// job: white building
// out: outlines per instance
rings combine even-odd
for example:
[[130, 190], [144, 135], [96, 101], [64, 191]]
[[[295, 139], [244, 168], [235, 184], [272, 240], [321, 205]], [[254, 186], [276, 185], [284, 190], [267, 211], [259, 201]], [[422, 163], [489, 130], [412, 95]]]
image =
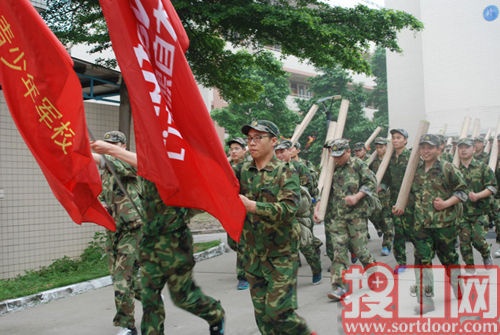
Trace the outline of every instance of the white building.
[[424, 30], [417, 33], [406, 31], [399, 34], [399, 44], [403, 50], [401, 54], [387, 52], [387, 63], [389, 110], [390, 127], [406, 128], [411, 135], [415, 133], [420, 120], [428, 120], [430, 124], [429, 132], [437, 133], [444, 131], [451, 136], [460, 134], [465, 117], [470, 119], [469, 135], [473, 133], [472, 124], [479, 123], [481, 133], [486, 133], [489, 127], [494, 131], [500, 116], [500, 65], [497, 58], [500, 53], [500, 29], [499, 6], [493, 5], [491, 1], [481, 0], [470, 1], [466, 0], [386, 0], [386, 7], [406, 11], [424, 23]]

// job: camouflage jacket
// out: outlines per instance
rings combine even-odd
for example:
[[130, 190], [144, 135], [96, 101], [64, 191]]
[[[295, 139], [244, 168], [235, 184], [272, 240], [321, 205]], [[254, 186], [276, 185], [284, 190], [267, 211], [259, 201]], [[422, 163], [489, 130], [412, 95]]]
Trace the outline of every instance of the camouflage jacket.
[[415, 173], [415, 177], [412, 185], [411, 192], [415, 198], [415, 224], [419, 228], [441, 228], [453, 226], [462, 211], [462, 207], [461, 203], [441, 211], [436, 211], [433, 205], [433, 201], [438, 197], [446, 200], [452, 196], [457, 196], [464, 203], [467, 199], [467, 188], [461, 172], [451, 163], [444, 161], [438, 159], [426, 173], [424, 161], [420, 162]]
[[[111, 173], [107, 166], [103, 169], [101, 177], [103, 185], [100, 200], [104, 202], [115, 221], [116, 225], [118, 231], [134, 229], [141, 226], [141, 213], [137, 212], [136, 208], [141, 210], [141, 201], [142, 179], [137, 174], [136, 169], [127, 163], [106, 154], [105, 157], [112, 167], [116, 174], [116, 177]], [[115, 179], [119, 178], [130, 197], [129, 199]]]
[[312, 197], [316, 198], [318, 193], [317, 184], [317, 180], [311, 172], [309, 168], [301, 161], [293, 161], [292, 159], [291, 163], [299, 175], [299, 181], [300, 185], [306, 188], [310, 195]]
[[171, 232], [183, 228], [187, 228], [187, 224], [195, 211], [185, 208], [169, 206], [165, 205], [161, 198], [155, 185], [155, 184], [147, 180], [144, 180], [144, 192], [143, 201], [144, 219], [146, 223], [143, 228], [143, 232], [144, 236], [157, 236], [161, 234]]
[[482, 161], [483, 163], [488, 164], [489, 160], [489, 155], [485, 152], [481, 152], [477, 154], [474, 154], [474, 159], [479, 160], [477, 161]]
[[441, 155], [441, 160], [444, 160], [449, 162], [453, 162], [454, 156], [449, 152], [443, 152]]
[[[479, 192], [487, 188], [491, 191], [493, 195], [497, 193], [497, 183], [493, 171], [484, 163], [473, 158], [468, 167], [466, 167], [462, 164], [460, 164], [459, 168], [463, 176], [469, 191], [475, 192]], [[468, 199], [464, 205], [464, 214], [467, 216], [479, 216], [485, 214], [487, 214], [490, 208], [490, 197], [473, 202]]]
[[[379, 198], [382, 205], [390, 208], [390, 191], [386, 185], [381, 183], [380, 187], [381, 189], [378, 193]], [[370, 170], [376, 175], [382, 161], [383, 160], [377, 156], [379, 155], [377, 155], [369, 166]]]
[[390, 191], [391, 201], [391, 205], [394, 205], [396, 203], [402, 182], [410, 156], [410, 151], [406, 147], [399, 156], [396, 156], [395, 150], [392, 155], [387, 169], [381, 182], [388, 187]]
[[289, 164], [284, 163], [274, 157], [260, 172], [256, 167], [254, 161], [244, 163], [236, 174], [240, 182], [240, 193], [257, 202], [256, 213], [247, 213], [241, 237], [244, 247], [244, 253], [270, 257], [281, 256], [298, 252], [298, 246], [300, 227], [295, 217], [300, 202], [300, 191], [299, 178], [296, 171]]
[[[333, 176], [332, 184], [332, 188], [330, 192], [326, 214], [326, 218], [331, 219], [337, 219], [366, 218], [371, 214], [372, 208], [371, 198], [376, 198], [376, 181], [375, 174], [368, 168], [367, 164], [355, 157], [351, 157], [343, 166], [336, 166]], [[364, 192], [367, 195], [354, 206], [346, 206], [344, 198], [349, 195], [354, 195], [360, 191]]]

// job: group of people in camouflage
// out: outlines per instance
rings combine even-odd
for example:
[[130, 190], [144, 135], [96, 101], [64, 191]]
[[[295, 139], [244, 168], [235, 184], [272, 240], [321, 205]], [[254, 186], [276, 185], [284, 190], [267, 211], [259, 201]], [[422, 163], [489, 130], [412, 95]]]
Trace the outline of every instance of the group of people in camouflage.
[[[492, 265], [491, 248], [484, 238], [491, 221], [497, 223], [497, 240], [500, 244], [498, 208], [494, 201], [500, 172], [497, 163], [496, 174], [474, 152], [474, 138], [459, 139], [456, 144], [459, 166], [450, 163], [443, 149], [443, 140], [439, 135], [425, 134], [419, 141], [418, 153], [420, 157], [406, 210], [393, 209], [411, 153], [407, 147], [408, 133], [403, 129], [391, 129], [392, 153], [389, 164], [380, 181], [375, 177], [387, 149], [388, 139], [375, 138], [375, 152], [370, 160], [363, 142], [355, 144], [352, 154], [348, 139], [338, 139], [327, 142], [325, 146], [335, 163], [331, 191], [328, 199], [321, 199], [318, 187], [318, 172], [312, 164], [298, 157], [301, 144], [282, 139], [278, 128], [272, 121], [258, 120], [243, 126], [241, 130], [246, 138], [233, 138], [227, 142], [230, 154], [228, 158], [240, 183], [240, 198], [247, 212], [240, 241], [227, 240], [237, 255], [236, 270], [239, 290], [249, 289], [257, 327], [262, 334], [315, 334], [297, 313], [297, 276], [301, 252], [311, 268], [313, 285], [322, 281], [320, 254], [321, 241], [313, 233], [314, 221], [319, 222], [318, 211], [321, 201], [328, 201], [324, 221], [327, 253], [331, 261], [331, 288], [326, 295], [335, 302], [344, 299], [348, 290], [341, 273], [350, 267], [349, 250], [366, 268], [375, 265], [375, 258], [368, 249], [368, 221], [373, 223], [379, 235], [383, 237], [380, 255], [387, 256], [392, 252], [398, 264], [394, 271], [396, 275], [407, 268], [406, 241], [414, 244], [414, 264], [429, 268], [436, 254], [443, 265], [458, 265], [457, 238], [460, 242], [460, 252], [469, 272], [474, 270], [473, 247], [481, 253], [485, 265]], [[103, 188], [102, 199], [117, 223], [117, 231], [109, 234], [108, 252], [115, 291], [116, 313], [114, 324], [122, 328], [121, 334], [137, 334], [133, 317], [134, 297], [141, 300], [143, 307], [142, 334], [163, 334], [164, 312], [161, 291], [166, 283], [176, 305], [207, 320], [211, 334], [224, 334], [224, 310], [218, 301], [204, 294], [193, 281], [192, 272], [194, 264], [191, 234], [187, 226], [192, 210], [167, 206], [161, 200], [153, 183], [136, 176], [137, 156], [124, 148], [126, 140], [122, 132], [113, 131], [105, 134], [103, 141], [93, 141], [92, 146], [96, 161], [103, 169]], [[412, 294], [418, 297], [418, 313], [426, 313], [434, 309], [432, 273], [428, 273], [414, 287]]]

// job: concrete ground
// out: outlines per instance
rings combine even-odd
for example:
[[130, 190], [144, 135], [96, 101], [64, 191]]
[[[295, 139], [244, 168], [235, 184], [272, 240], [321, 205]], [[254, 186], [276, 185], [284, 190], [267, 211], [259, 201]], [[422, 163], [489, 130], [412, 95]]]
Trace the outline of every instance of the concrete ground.
[[[114, 314], [113, 289], [110, 285], [91, 290], [84, 293], [56, 300], [0, 316], [0, 335], [26, 335], [30, 334], [45, 335], [108, 335], [117, 334], [117, 329], [111, 324]], [[253, 309], [248, 290], [242, 291], [236, 290], [235, 253], [230, 250], [226, 253], [197, 263], [194, 272], [195, 279], [205, 293], [219, 299], [226, 311], [226, 335], [248, 335], [259, 334], [253, 316]], [[311, 329], [320, 334], [342, 334], [341, 313], [341, 303], [330, 302], [326, 295], [330, 287], [328, 268], [331, 262], [324, 254], [324, 246], [322, 246], [323, 281], [317, 286], [312, 286], [310, 269], [303, 258], [298, 279], [298, 296], [299, 308], [297, 312], [306, 319]], [[195, 335], [208, 333], [208, 326], [205, 321], [172, 305], [167, 290], [164, 290], [166, 309], [166, 321], [165, 334]], [[370, 224], [371, 237], [368, 246], [377, 260], [393, 267], [395, 262], [392, 254], [386, 257], [380, 256], [380, 241]], [[407, 294], [397, 301], [399, 305], [406, 305], [413, 310], [417, 302]], [[194, 236], [196, 241], [212, 239], [220, 239], [225, 241], [226, 233]], [[315, 234], [324, 241], [324, 225], [316, 225]], [[136, 305], [136, 324], [139, 329], [142, 311], [139, 303]], [[412, 282], [411, 271], [400, 276], [400, 281]], [[409, 260], [413, 259], [411, 249], [407, 243]], [[494, 243], [494, 234], [488, 234], [489, 242]], [[496, 265], [500, 265], [500, 259], [493, 259]], [[482, 264], [479, 255], [476, 254], [478, 264]], [[492, 251], [497, 250], [498, 246], [494, 244]]]

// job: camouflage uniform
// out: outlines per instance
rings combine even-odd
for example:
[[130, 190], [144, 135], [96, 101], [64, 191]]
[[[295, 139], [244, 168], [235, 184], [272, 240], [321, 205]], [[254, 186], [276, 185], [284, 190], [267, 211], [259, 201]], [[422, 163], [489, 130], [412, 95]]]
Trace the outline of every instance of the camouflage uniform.
[[[373, 223], [375, 227], [383, 233], [383, 238], [382, 247], [386, 247], [389, 251], [392, 250], [393, 241], [394, 237], [394, 227], [392, 223], [392, 215], [390, 203], [390, 192], [388, 188], [384, 183], [380, 185], [381, 190], [377, 192], [382, 208], [379, 210], [375, 210], [369, 219]], [[369, 166], [370, 170], [376, 174], [381, 163], [382, 159], [377, 156]]]
[[[464, 205], [464, 214], [459, 221], [459, 227], [460, 249], [462, 257], [466, 265], [474, 265], [473, 252], [472, 246], [478, 250], [484, 259], [490, 257], [490, 246], [485, 239], [485, 232], [484, 227], [489, 225], [488, 217], [488, 213], [490, 209], [490, 200], [494, 197], [490, 197], [473, 202], [468, 199]], [[468, 167], [464, 166], [461, 162], [459, 168], [463, 175], [470, 192], [480, 192], [486, 188], [490, 190], [492, 194], [496, 194], [497, 189], [495, 177], [493, 171], [485, 164], [473, 158]]]
[[[325, 224], [330, 233], [333, 246], [333, 253], [332, 272], [331, 282], [333, 287], [343, 287], [342, 276], [342, 272], [348, 268], [350, 264], [348, 254], [348, 246], [352, 247], [352, 251], [356, 254], [364, 266], [376, 261], [367, 248], [367, 219], [372, 209], [370, 198], [377, 197], [376, 192], [376, 179], [374, 174], [363, 161], [356, 157], [350, 157], [348, 161], [342, 166], [336, 166], [333, 177], [331, 193], [330, 194], [325, 219]], [[347, 195], [353, 195], [360, 191], [364, 192], [367, 195], [362, 199], [353, 207], [346, 206], [344, 199]]]
[[[108, 266], [113, 282], [116, 311], [113, 321], [113, 325], [125, 328], [135, 329], [134, 308], [134, 298], [140, 300], [139, 259], [138, 253], [142, 222], [136, 208], [140, 210], [140, 198], [141, 180], [136, 171], [132, 166], [111, 156], [104, 155], [116, 174], [116, 177], [106, 168], [102, 172], [102, 177], [103, 186], [100, 198], [106, 205], [116, 224], [116, 232], [107, 231], [106, 250], [108, 257]], [[117, 183], [116, 178], [119, 178], [131, 198], [127, 197]]]
[[194, 281], [192, 273], [195, 262], [193, 255], [193, 239], [187, 223], [194, 212], [185, 208], [166, 206], [161, 199], [154, 184], [145, 180], [144, 187], [144, 200], [143, 205], [146, 223], [143, 228], [143, 238], [140, 245], [141, 273], [143, 316], [141, 326], [142, 335], [163, 335], [165, 315], [164, 304], [161, 294], [162, 288], [167, 284], [172, 301], [178, 307], [183, 309], [204, 319], [211, 325], [219, 324], [224, 319], [224, 311], [220, 302], [204, 294]]
[[254, 310], [255, 318], [261, 334], [307, 334], [311, 333], [304, 319], [295, 313], [297, 306], [296, 294], [297, 289], [298, 254], [300, 227], [295, 217], [300, 199], [300, 192], [299, 179], [295, 170], [289, 165], [274, 158], [261, 170], [256, 169], [255, 162], [245, 162], [237, 175], [240, 182], [240, 193], [257, 202], [256, 213], [247, 213], [241, 237], [244, 242], [245, 269], [247, 273]]
[[[461, 173], [453, 164], [438, 159], [426, 173], [424, 161], [420, 163], [417, 169], [411, 191], [415, 198], [415, 230], [414, 234], [415, 254], [415, 265], [432, 266], [432, 261], [436, 253], [443, 266], [458, 265], [458, 256], [455, 246], [457, 235], [457, 221], [462, 211], [461, 203], [438, 212], [434, 207], [433, 202], [438, 196], [444, 200], [456, 195], [463, 203], [467, 199], [465, 182]], [[432, 304], [433, 288], [433, 277], [432, 272], [424, 269], [423, 284], [425, 291], [422, 295], [424, 303], [428, 301]], [[420, 276], [417, 275], [417, 292], [420, 302]]]
[[321, 266], [320, 255], [317, 251], [318, 246], [315, 245], [314, 240], [313, 228], [314, 224], [312, 218], [312, 199], [309, 190], [316, 188], [317, 190], [317, 185], [314, 185], [314, 180], [309, 170], [305, 165], [298, 161], [292, 161], [290, 162], [298, 173], [301, 187], [301, 198], [298, 209], [296, 213], [296, 217], [301, 226], [300, 250], [306, 259], [307, 263], [310, 265], [313, 276], [321, 273]]
[[[413, 242], [414, 225], [413, 224], [413, 202], [411, 196], [410, 198], [405, 213], [401, 216], [392, 215], [392, 219], [394, 230], [393, 249], [394, 257], [399, 265], [407, 265], [406, 254], [406, 241]], [[396, 204], [399, 192], [408, 162], [410, 156], [410, 152], [406, 147], [398, 157], [394, 151], [393, 153], [388, 168], [383, 178], [382, 183], [388, 186], [390, 193], [390, 208]]]
[[[227, 241], [230, 248], [236, 252], [236, 267], [237, 279], [240, 281], [247, 281], [246, 276], [243, 264], [244, 259], [241, 251], [242, 249], [242, 243], [241, 239], [239, 243], [235, 241], [227, 234]], [[230, 163], [233, 169], [234, 170], [238, 170], [240, 165], [246, 160], [244, 159], [243, 159], [239, 161], [231, 161]]]

